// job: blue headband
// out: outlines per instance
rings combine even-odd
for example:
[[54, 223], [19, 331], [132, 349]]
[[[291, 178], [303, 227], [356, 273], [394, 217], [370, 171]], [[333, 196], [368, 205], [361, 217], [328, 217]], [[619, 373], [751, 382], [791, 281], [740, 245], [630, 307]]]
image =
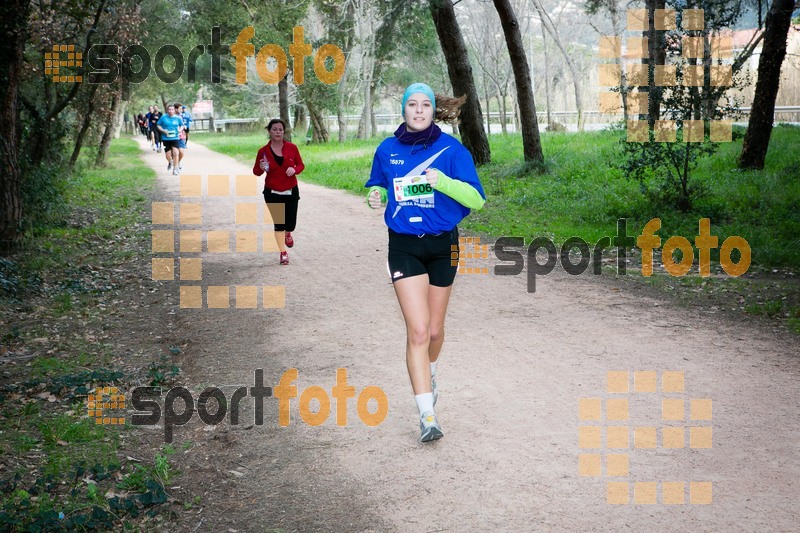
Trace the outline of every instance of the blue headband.
[[427, 96], [430, 100], [432, 104], [434, 113], [435, 113], [436, 107], [435, 97], [432, 89], [427, 85], [423, 83], [413, 83], [404, 92], [401, 105], [401, 113], [404, 118], [405, 107], [408, 99], [412, 94], [421, 93]]

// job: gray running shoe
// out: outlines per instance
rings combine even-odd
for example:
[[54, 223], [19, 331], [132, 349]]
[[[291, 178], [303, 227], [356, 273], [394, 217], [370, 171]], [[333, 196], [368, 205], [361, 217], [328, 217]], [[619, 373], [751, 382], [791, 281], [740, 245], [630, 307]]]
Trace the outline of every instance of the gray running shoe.
[[438, 400], [439, 394], [437, 390], [436, 376], [435, 373], [432, 373], [431, 378], [431, 385], [433, 397], [433, 405], [436, 406]]
[[443, 432], [440, 425], [439, 425], [435, 414], [429, 411], [422, 414], [420, 418], [421, 442], [427, 442], [440, 439], [443, 435]]
[[167, 170], [168, 172], [172, 170], [172, 163], [170, 162], [168, 162]]

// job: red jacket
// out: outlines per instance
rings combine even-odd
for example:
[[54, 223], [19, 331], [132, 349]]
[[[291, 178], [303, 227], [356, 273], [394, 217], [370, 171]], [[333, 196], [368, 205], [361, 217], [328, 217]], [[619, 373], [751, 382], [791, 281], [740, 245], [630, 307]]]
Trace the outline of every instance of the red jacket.
[[[254, 175], [259, 176], [265, 173], [261, 166], [261, 162], [265, 157], [269, 165], [269, 168], [265, 178], [265, 189], [270, 189], [280, 191], [292, 190], [297, 184], [296, 176], [304, 170], [304, 165], [298, 149], [296, 145], [288, 141], [284, 141], [283, 146], [283, 165], [279, 166], [270, 149], [270, 143], [262, 147], [258, 152], [253, 170]], [[286, 175], [286, 170], [290, 167], [294, 167], [295, 171], [294, 175], [290, 177]]]

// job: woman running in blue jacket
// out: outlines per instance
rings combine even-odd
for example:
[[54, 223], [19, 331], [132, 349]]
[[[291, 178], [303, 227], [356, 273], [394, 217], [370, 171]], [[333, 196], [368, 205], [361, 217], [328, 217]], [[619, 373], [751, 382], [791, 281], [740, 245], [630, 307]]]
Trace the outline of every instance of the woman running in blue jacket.
[[431, 88], [423, 83], [414, 83], [405, 90], [401, 108], [405, 122], [399, 126], [394, 135], [381, 143], [375, 153], [370, 177], [364, 187], [369, 187], [368, 204], [375, 210], [385, 205], [384, 219], [388, 227], [389, 241], [388, 264], [393, 285], [404, 317], [407, 333], [406, 362], [420, 417], [421, 442], [440, 439], [444, 434], [433, 409], [438, 397], [436, 389], [436, 364], [443, 345], [445, 315], [458, 265], [451, 252], [458, 249], [458, 223], [473, 209], [482, 209], [485, 196], [470, 152], [455, 138], [441, 131], [434, 121], [455, 122], [466, 97], [455, 98], [435, 96]]

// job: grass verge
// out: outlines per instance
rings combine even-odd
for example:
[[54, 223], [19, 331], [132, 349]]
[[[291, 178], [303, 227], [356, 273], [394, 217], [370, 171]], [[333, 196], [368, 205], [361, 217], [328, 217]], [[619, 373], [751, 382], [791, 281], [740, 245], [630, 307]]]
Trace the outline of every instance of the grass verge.
[[125, 328], [126, 318], [116, 309], [131, 305], [130, 291], [140, 290], [149, 273], [150, 225], [150, 197], [155, 189], [155, 173], [142, 164], [139, 146], [129, 138], [113, 141], [107, 168], [92, 168], [84, 159], [66, 181], [67, 218], [60, 226], [39, 226], [27, 236], [23, 250], [0, 262], [0, 531], [134, 530], [151, 528], [159, 519], [160, 505], [168, 501], [165, 483], [177, 474], [169, 460], [170, 449], [157, 450], [153, 458], [133, 459], [127, 448], [135, 438], [126, 426], [97, 424], [87, 411], [87, 394], [99, 387], [121, 387], [147, 378], [146, 362], [135, 363], [130, 355], [139, 340]]

